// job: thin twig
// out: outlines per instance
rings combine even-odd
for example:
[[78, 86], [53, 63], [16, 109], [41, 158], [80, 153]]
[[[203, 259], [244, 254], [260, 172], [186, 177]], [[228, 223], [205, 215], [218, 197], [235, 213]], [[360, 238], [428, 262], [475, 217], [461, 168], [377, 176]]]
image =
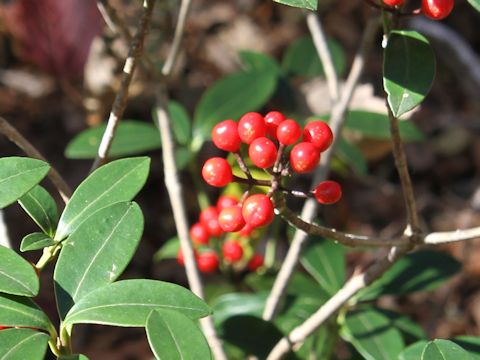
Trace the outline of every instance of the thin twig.
[[[44, 161], [48, 163], [44, 156], [5, 119], [2, 117], [0, 117], [0, 132], [8, 138], [26, 153], [30, 157]], [[50, 164], [50, 169], [48, 176], [52, 183], [56, 188], [66, 205], [72, 193], [70, 188], [66, 182], [54, 167]]]
[[384, 274], [399, 258], [411, 249], [410, 245], [403, 247], [393, 247], [387, 256], [381, 258], [366, 270], [366, 271], [354, 276], [347, 281], [343, 287], [302, 324], [293, 329], [290, 333], [279, 341], [272, 350], [266, 360], [277, 360], [283, 358], [294, 345], [303, 341], [323, 324], [328, 318], [342, 307], [350, 298]]
[[312, 36], [315, 47], [324, 69], [326, 79], [332, 104], [336, 103], [339, 97], [339, 89], [338, 78], [332, 58], [331, 52], [328, 46], [328, 43], [319, 18], [317, 14], [311, 10], [306, 13], [306, 19], [307, 25]]
[[480, 238], [480, 227], [474, 227], [476, 228], [464, 229], [460, 229], [452, 231], [444, 232], [434, 232], [429, 234], [424, 237], [422, 243], [429, 245], [437, 245], [449, 243], [454, 242], [470, 240]]
[[129, 88], [134, 72], [143, 49], [144, 40], [148, 30], [152, 15], [155, 0], [144, 0], [144, 10], [136, 33], [132, 40], [128, 55], [124, 66], [120, 88], [116, 96], [111, 110], [106, 129], [103, 135], [98, 151], [97, 156], [92, 166], [91, 171], [107, 162], [108, 154], [116, 132], [116, 129], [123, 115], [127, 101]]
[[[340, 98], [333, 108], [330, 126], [334, 135], [334, 142], [330, 148], [322, 154], [320, 165], [317, 169], [314, 178], [312, 188], [319, 182], [327, 179], [330, 164], [336, 144], [343, 126], [345, 114], [352, 96], [364, 67], [365, 61], [371, 47], [374, 37], [378, 30], [379, 24], [379, 20], [376, 16], [369, 21], [364, 31], [359, 49], [355, 57], [348, 77]], [[307, 234], [303, 231], [296, 231], [294, 235], [285, 259], [275, 281], [266, 303], [262, 318], [265, 320], [272, 320], [278, 308], [280, 302], [285, 293], [285, 290], [296, 267], [303, 247], [307, 239]], [[310, 199], [306, 201], [300, 217], [309, 223], [314, 218], [317, 208], [317, 201]]]

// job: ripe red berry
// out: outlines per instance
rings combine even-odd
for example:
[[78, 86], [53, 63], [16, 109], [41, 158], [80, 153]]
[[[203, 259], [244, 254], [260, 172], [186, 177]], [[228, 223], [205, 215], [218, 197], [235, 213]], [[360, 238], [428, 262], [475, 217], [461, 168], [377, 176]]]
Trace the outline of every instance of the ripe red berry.
[[246, 223], [254, 227], [258, 227], [263, 226], [269, 224], [273, 220], [274, 216], [274, 207], [272, 202], [269, 197], [263, 194], [256, 194], [251, 196], [250, 196], [243, 202], [242, 211], [243, 218], [245, 219]]
[[202, 177], [209, 185], [217, 187], [222, 187], [228, 184], [232, 181], [233, 176], [231, 167], [229, 163], [225, 159], [218, 157], [212, 157], [206, 161], [202, 169]]
[[207, 251], [198, 255], [197, 260], [197, 265], [200, 271], [204, 273], [210, 273], [214, 272], [218, 269], [219, 265], [219, 260], [217, 254], [213, 251]]
[[6, 329], [10, 328], [8, 326], [4, 326], [0, 325], [0, 331]]
[[333, 134], [328, 124], [322, 121], [314, 121], [307, 124], [304, 129], [303, 134], [303, 141], [312, 143], [321, 152], [325, 151], [329, 147], [333, 141]]
[[293, 147], [290, 153], [290, 164], [293, 170], [298, 173], [303, 173], [312, 171], [317, 165], [319, 161], [320, 157], [320, 153], [319, 149], [315, 147], [312, 143], [308, 142], [301, 142]]
[[276, 135], [279, 142], [284, 145], [290, 145], [296, 142], [299, 138], [302, 132], [300, 125], [296, 121], [291, 119], [287, 119], [278, 126]]
[[219, 212], [225, 208], [233, 206], [238, 204], [238, 199], [232, 196], [228, 195], [223, 195], [219, 197], [219, 198], [216, 205]]
[[239, 243], [237, 241], [233, 240], [229, 240], [223, 244], [222, 251], [223, 256], [226, 261], [230, 263], [234, 263], [237, 262], [242, 259], [243, 255], [243, 249]]
[[247, 269], [251, 271], [255, 271], [263, 265], [264, 261], [264, 257], [258, 254], [254, 254], [250, 259], [247, 265]]
[[269, 139], [265, 137], [261, 137], [252, 141], [252, 142], [249, 146], [249, 156], [252, 161], [257, 167], [262, 168], [267, 168], [273, 166], [275, 162], [277, 155], [277, 148], [275, 144]]
[[213, 128], [212, 133], [212, 140], [216, 146], [219, 149], [231, 152], [235, 152], [239, 150], [241, 142], [240, 138], [238, 134], [238, 127], [237, 123], [232, 120], [226, 120], [219, 123]]
[[231, 207], [225, 208], [219, 213], [218, 220], [219, 224], [223, 231], [228, 232], [236, 232], [241, 230], [245, 225], [245, 221], [242, 214], [242, 209], [240, 205], [235, 205]]
[[198, 222], [191, 226], [190, 231], [189, 230], [190, 237], [194, 244], [199, 245], [204, 245], [208, 244], [210, 235], [208, 230], [202, 223]]
[[244, 226], [238, 233], [241, 237], [249, 237], [255, 228], [251, 225], [247, 223]]
[[[181, 249], [179, 249], [177, 253], [177, 261], [180, 265], [185, 266], [184, 257]], [[198, 251], [195, 249], [193, 249], [195, 258], [199, 257], [198, 256]]]
[[212, 236], [219, 236], [224, 232], [220, 226], [218, 219], [218, 209], [214, 206], [210, 206], [201, 211], [199, 219], [201, 224], [207, 229], [208, 233]]
[[267, 131], [263, 116], [261, 114], [254, 112], [249, 112], [242, 116], [239, 121], [238, 126], [238, 134], [240, 138], [244, 143], [249, 144], [257, 138], [265, 136]]
[[264, 120], [265, 123], [267, 128], [267, 134], [273, 138], [275, 139], [277, 134], [277, 129], [281, 122], [285, 121], [285, 117], [281, 112], [275, 111], [271, 111], [265, 115]]
[[314, 189], [313, 193], [315, 197], [320, 204], [331, 204], [335, 203], [341, 199], [342, 193], [341, 186], [337, 182], [333, 181], [324, 181], [319, 183], [315, 189]]
[[389, 6], [399, 6], [403, 4], [405, 0], [383, 0], [383, 3]]
[[422, 0], [422, 11], [424, 15], [434, 20], [439, 20], [443, 19], [449, 15], [453, 9], [454, 5], [454, 0]]

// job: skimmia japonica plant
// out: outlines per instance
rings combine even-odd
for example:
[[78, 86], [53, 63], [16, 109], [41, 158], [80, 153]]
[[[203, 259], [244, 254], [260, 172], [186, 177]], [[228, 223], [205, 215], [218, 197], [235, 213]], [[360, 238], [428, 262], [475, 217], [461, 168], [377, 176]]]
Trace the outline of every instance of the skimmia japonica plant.
[[[60, 174], [6, 120], [0, 117], [0, 132], [24, 150], [28, 157], [13, 156], [0, 158], [0, 209], [17, 202], [40, 229], [23, 237], [18, 250], [0, 246], [0, 359], [88, 359], [73, 344], [79, 323], [144, 328], [152, 352], [157, 359], [342, 359], [449, 360], [479, 358], [480, 338], [466, 335], [448, 339], [430, 339], [423, 328], [409, 317], [376, 301], [386, 295], [395, 296], [434, 289], [460, 270], [460, 263], [448, 254], [431, 249], [434, 245], [480, 238], [480, 227], [442, 232], [425, 232], [422, 228], [403, 142], [423, 140], [422, 134], [410, 120], [399, 120], [424, 101], [435, 79], [435, 55], [425, 35], [402, 27], [404, 19], [422, 15], [430, 21], [445, 19], [454, 9], [454, 0], [363, 0], [362, 7], [372, 12], [344, 87], [338, 85], [347, 64], [340, 44], [326, 38], [320, 20], [329, 13], [317, 14], [317, 1], [279, 0], [275, 2], [303, 9], [311, 38], [298, 39], [286, 50], [281, 65], [265, 54], [243, 50], [238, 54], [244, 68], [217, 81], [199, 99], [192, 119], [182, 104], [168, 99], [168, 85], [192, 2], [183, 0], [173, 43], [160, 73], [147, 53], [141, 54], [151, 21], [155, 0], [146, 0], [136, 34], [129, 34], [128, 27], [118, 26], [121, 36], [130, 43], [130, 51], [108, 123], [82, 132], [70, 142], [65, 153], [69, 159], [95, 159], [91, 172], [72, 193]], [[358, 134], [390, 142], [406, 208], [405, 232], [393, 237], [348, 233], [328, 226], [316, 216], [317, 208], [342, 202], [342, 179], [350, 172], [366, 176], [366, 160], [352, 139]], [[175, 259], [185, 270], [191, 290], [173, 283], [148, 279], [119, 279], [139, 246], [144, 227], [143, 212], [134, 200], [148, 178], [151, 159], [147, 157], [128, 157], [161, 148], [166, 188], [170, 198], [176, 234], [159, 249], [153, 260]], [[283, 102], [279, 89], [296, 87], [292, 77], [325, 77], [331, 105], [329, 114], [298, 115], [290, 106], [271, 109], [269, 104]], [[382, 77], [386, 103], [384, 112], [347, 109], [372, 46], [383, 47], [383, 69], [378, 69], [378, 78]], [[146, 73], [157, 94], [153, 124], [122, 118], [134, 69]], [[57, 306], [58, 318], [42, 310], [35, 298], [39, 294], [41, 277], [46, 266], [53, 267], [54, 293], [48, 294]], [[375, 250], [372, 263], [358, 265], [348, 279], [348, 261], [352, 247], [365, 251]], [[180, 171], [188, 173], [200, 211], [187, 209]], [[98, 2], [108, 23], [122, 22], [108, 0]], [[47, 176], [66, 204], [60, 210], [52, 194], [40, 184]], [[28, 251], [37, 254], [38, 261], [32, 264], [20, 255]], [[480, 11], [480, 0], [468, 0], [472, 7]], [[284, 251], [279, 251], [279, 241], [289, 238]], [[383, 42], [374, 42], [382, 30]], [[211, 140], [215, 148], [204, 146]], [[187, 214], [197, 212], [189, 221]]]

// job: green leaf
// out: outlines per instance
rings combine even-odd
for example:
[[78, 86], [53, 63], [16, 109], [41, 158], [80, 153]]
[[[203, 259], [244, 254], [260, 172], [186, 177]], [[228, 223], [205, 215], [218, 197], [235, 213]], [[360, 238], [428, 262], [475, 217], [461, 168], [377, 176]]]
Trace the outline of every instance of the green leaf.
[[424, 348], [427, 344], [429, 342], [425, 340], [421, 340], [409, 346], [402, 351], [399, 355], [399, 356], [398, 360], [416, 360], [420, 359]]
[[[110, 149], [109, 156], [114, 157], [119, 157], [140, 154], [149, 151], [159, 149], [161, 146], [159, 134], [157, 129], [154, 125], [140, 121], [128, 120], [122, 120], [118, 125], [115, 136]], [[75, 137], [67, 146], [65, 153], [66, 157], [72, 159], [88, 159], [96, 157], [100, 143], [106, 128], [106, 123], [96, 127], [85, 130]]]
[[318, 0], [274, 0], [275, 2], [286, 5], [290, 6], [295, 7], [312, 10], [317, 10], [318, 2]]
[[22, 240], [20, 247], [20, 251], [24, 252], [42, 249], [56, 244], [54, 240], [44, 233], [38, 232], [26, 235]]
[[178, 170], [182, 170], [185, 169], [194, 157], [195, 154], [188, 148], [186, 147], [180, 147], [176, 149], [175, 150], [175, 157], [177, 168]]
[[162, 309], [153, 311], [147, 319], [146, 330], [147, 335], [150, 346], [154, 354], [157, 359], [174, 360], [205, 359], [207, 360], [212, 358], [209, 346], [202, 332], [192, 320], [181, 313], [176, 311]]
[[435, 57], [432, 49], [427, 39], [422, 35], [414, 31], [392, 31], [389, 37], [384, 56], [384, 63], [383, 76], [384, 88], [388, 95], [388, 103], [394, 115], [398, 117], [414, 108], [421, 103], [431, 88], [435, 75]]
[[239, 52], [240, 59], [245, 66], [247, 71], [263, 71], [272, 72], [279, 76], [281, 75], [281, 69], [278, 63], [272, 58], [262, 53], [251, 51], [244, 50]]
[[145, 326], [147, 318], [152, 310], [163, 309], [177, 310], [192, 319], [197, 319], [209, 315], [211, 310], [203, 301], [187, 289], [175, 284], [152, 280], [124, 280], [107, 285], [91, 292], [74, 305], [67, 315], [64, 322], [67, 324], [88, 323], [129, 327], [140, 327]]
[[[287, 50], [282, 60], [282, 66], [285, 72], [294, 75], [302, 76], [308, 78], [316, 77], [325, 75], [323, 66], [320, 60], [312, 39], [310, 36], [304, 36], [294, 42]], [[336, 72], [340, 76], [344, 74], [346, 67], [346, 59], [345, 54], [341, 46], [335, 41], [331, 39], [327, 40]]]
[[458, 336], [451, 340], [468, 352], [469, 352], [470, 356], [473, 360], [480, 360], [480, 337], [470, 336]]
[[28, 261], [24, 259], [13, 250], [2, 246], [0, 246], [0, 292], [17, 295], [32, 297], [37, 295], [39, 290], [39, 282], [38, 277], [32, 265]]
[[61, 355], [59, 358], [58, 356], [58, 360], [89, 360], [88, 357], [82, 354], [75, 354], [71, 355]]
[[381, 359], [383, 360], [396, 359], [405, 346], [400, 332], [391, 324], [390, 319], [380, 312], [373, 308], [364, 308], [366, 309], [357, 310], [347, 313], [341, 332], [347, 341], [351, 342], [357, 351], [367, 360], [376, 360]]
[[469, 354], [463, 349], [458, 345], [451, 341], [447, 340], [440, 339], [436, 339], [429, 342], [425, 347], [421, 356], [421, 360], [470, 360], [471, 358]]
[[315, 237], [311, 236], [303, 252], [303, 256], [301, 258], [301, 262], [307, 271], [312, 275], [322, 288], [326, 290], [328, 294], [333, 295], [343, 286], [345, 278], [345, 250], [343, 246], [335, 243], [334, 241], [329, 240], [319, 237]]
[[266, 299], [268, 295], [267, 293], [254, 294], [250, 293], [232, 293], [221, 296], [212, 306], [215, 323], [218, 324], [222, 323], [229, 318], [239, 315], [246, 315], [246, 314], [254, 316], [261, 317], [264, 309]]
[[475, 8], [479, 13], [480, 11], [480, 0], [467, 0], [471, 6]]
[[143, 231], [143, 218], [141, 210], [135, 202], [123, 202], [111, 205], [98, 211], [82, 223], [68, 238], [64, 243], [54, 271], [55, 290], [60, 315], [62, 319], [72, 306], [92, 291], [115, 281], [122, 273], [135, 253]]
[[13, 326], [37, 328], [49, 331], [47, 330], [52, 326], [46, 314], [29, 298], [14, 295], [0, 294], [0, 323], [4, 326]]
[[158, 262], [164, 259], [175, 259], [180, 248], [180, 243], [178, 237], [175, 237], [168, 240], [154, 255], [154, 261]]
[[[390, 139], [390, 124], [388, 116], [384, 114], [358, 110], [348, 112], [345, 126], [350, 131], [357, 132], [367, 137], [378, 139]], [[409, 120], [399, 120], [399, 128], [401, 136], [404, 141], [419, 141], [424, 139], [423, 134], [413, 122]]]
[[367, 163], [365, 158], [360, 150], [354, 145], [347, 141], [342, 137], [338, 138], [338, 144], [336, 148], [336, 153], [341, 160], [350, 166], [353, 170], [362, 175], [365, 175], [367, 172]]
[[117, 202], [129, 201], [138, 193], [145, 183], [149, 170], [150, 159], [147, 157], [137, 157], [117, 160], [100, 167], [91, 174], [78, 186], [67, 205], [60, 219], [55, 238], [55, 240], [61, 240], [72, 233], [82, 222], [96, 211], [102, 208]]
[[29, 329], [8, 329], [0, 331], [0, 360], [43, 360], [45, 355], [49, 338], [47, 334]]
[[425, 332], [418, 324], [413, 321], [408, 317], [394, 311], [384, 309], [376, 308], [376, 310], [384, 315], [390, 319], [391, 325], [400, 330], [404, 334], [408, 335], [410, 337], [417, 339], [423, 339], [428, 337]]
[[14, 202], [40, 182], [47, 174], [50, 168], [48, 164], [40, 160], [22, 157], [6, 157], [4, 158], [0, 158], [0, 208], [4, 208]]
[[204, 93], [197, 106], [194, 119], [193, 140], [192, 149], [198, 150], [204, 141], [210, 138], [211, 131], [215, 124], [226, 119], [236, 119], [248, 112], [258, 110], [268, 101], [275, 91], [277, 81], [277, 77], [273, 72], [253, 71], [247, 72], [238, 72], [225, 77], [216, 82]]
[[433, 251], [419, 251], [408, 255], [402, 258], [378, 280], [359, 294], [360, 299], [365, 300], [376, 299], [379, 295], [390, 294], [402, 295], [421, 290], [426, 291], [431, 290], [437, 287], [460, 270], [461, 264], [453, 258], [445, 253]]
[[55, 201], [49, 193], [44, 188], [39, 185], [37, 185], [27, 193], [21, 197], [18, 201], [22, 207], [41, 229], [46, 234], [51, 237], [53, 237], [58, 223], [59, 215], [57, 206]]
[[[187, 145], [191, 140], [192, 135], [191, 132], [191, 120], [189, 115], [185, 108], [179, 103], [174, 101], [169, 101], [168, 108], [169, 112], [172, 122], [172, 128], [175, 138], [179, 144], [183, 145]], [[157, 132], [157, 138], [159, 135], [157, 130]]]

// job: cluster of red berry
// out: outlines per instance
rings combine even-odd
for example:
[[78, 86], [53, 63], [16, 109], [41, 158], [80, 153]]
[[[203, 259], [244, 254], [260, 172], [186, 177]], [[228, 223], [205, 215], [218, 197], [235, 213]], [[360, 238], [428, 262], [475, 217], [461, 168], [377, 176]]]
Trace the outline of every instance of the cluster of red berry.
[[[428, 17], [435, 20], [439, 20], [443, 19], [449, 15], [453, 9], [454, 5], [454, 0], [422, 0], [422, 4], [421, 9], [423, 14]], [[383, 0], [383, 4], [390, 6], [400, 6], [404, 4], [405, 0]]]
[[[253, 230], [253, 227], [245, 222], [242, 215], [242, 211], [237, 198], [232, 196], [224, 195], [218, 199], [216, 206], [211, 206], [201, 211], [198, 222], [191, 226], [190, 231], [190, 237], [195, 247], [195, 255], [198, 267], [201, 272], [208, 273], [215, 272], [219, 267], [221, 258], [225, 265], [239, 264], [250, 271], [254, 271], [263, 265], [263, 257], [258, 254], [251, 255], [249, 259], [245, 259], [245, 252], [239, 238], [247, 238]], [[177, 257], [178, 262], [184, 266], [184, 260], [181, 251], [179, 251]], [[235, 239], [226, 239], [225, 233], [235, 232]], [[220, 257], [217, 253], [214, 248], [219, 249]]]

